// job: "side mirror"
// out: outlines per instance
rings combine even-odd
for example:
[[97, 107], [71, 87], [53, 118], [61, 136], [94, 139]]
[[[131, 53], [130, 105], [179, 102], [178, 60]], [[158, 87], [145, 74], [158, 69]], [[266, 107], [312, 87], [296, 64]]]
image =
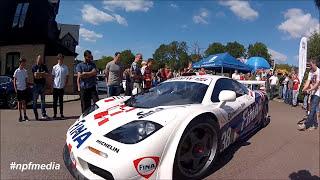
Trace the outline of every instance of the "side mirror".
[[220, 92], [219, 95], [219, 99], [220, 103], [219, 103], [218, 107], [220, 107], [224, 106], [226, 102], [232, 102], [236, 100], [236, 93], [234, 91], [228, 90], [224, 90]]

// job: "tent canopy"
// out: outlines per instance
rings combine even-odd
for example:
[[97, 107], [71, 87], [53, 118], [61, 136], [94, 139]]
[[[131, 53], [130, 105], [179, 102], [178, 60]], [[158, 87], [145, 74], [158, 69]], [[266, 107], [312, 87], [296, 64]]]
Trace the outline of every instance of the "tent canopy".
[[228, 70], [235, 70], [244, 71], [248, 72], [251, 71], [251, 68], [245, 64], [241, 62], [232, 56], [228, 53], [221, 53], [219, 54], [211, 55], [205, 58], [204, 58], [197, 62], [193, 64], [193, 68], [197, 69], [198, 68], [203, 68], [215, 70], [219, 69]]
[[251, 67], [253, 71], [256, 71], [258, 69], [269, 69], [271, 68], [270, 65], [267, 61], [267, 60], [261, 57], [252, 57], [248, 59], [246, 63], [247, 65]]

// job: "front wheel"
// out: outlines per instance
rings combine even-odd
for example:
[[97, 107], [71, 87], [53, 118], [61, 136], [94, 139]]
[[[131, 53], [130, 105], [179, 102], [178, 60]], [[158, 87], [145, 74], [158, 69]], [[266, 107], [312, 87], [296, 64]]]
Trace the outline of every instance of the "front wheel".
[[15, 94], [13, 93], [9, 94], [8, 95], [7, 100], [7, 104], [10, 109], [17, 109], [17, 98]]
[[173, 179], [199, 179], [203, 177], [216, 158], [219, 151], [219, 127], [217, 123], [213, 119], [206, 117], [202, 117], [192, 121], [187, 127], [184, 132], [180, 140], [179, 145], [176, 152], [173, 170]]

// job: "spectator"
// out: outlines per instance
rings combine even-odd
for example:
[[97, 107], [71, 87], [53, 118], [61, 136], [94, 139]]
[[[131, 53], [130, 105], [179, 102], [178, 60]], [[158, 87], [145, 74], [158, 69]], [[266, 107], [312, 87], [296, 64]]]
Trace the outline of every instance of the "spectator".
[[151, 88], [152, 86], [152, 65], [153, 59], [151, 58], [149, 58], [147, 62], [147, 64], [144, 71], [144, 89], [147, 90]]
[[270, 99], [272, 100], [274, 98], [275, 92], [278, 82], [278, 78], [274, 72], [273, 77], [272, 75], [269, 79], [270, 85]]
[[68, 83], [69, 72], [68, 68], [64, 63], [63, 65], [64, 60], [64, 56], [62, 54], [58, 54], [57, 57], [57, 62], [58, 62], [55, 66], [54, 65], [52, 70], [53, 82], [53, 106], [54, 114], [53, 118], [57, 118], [57, 103], [59, 99], [60, 113], [60, 117], [63, 118], [64, 118], [63, 109], [63, 104], [64, 88]]
[[283, 92], [283, 86], [284, 88], [283, 82], [285, 78], [284, 78], [283, 74], [281, 74], [279, 80], [279, 92], [278, 93], [279, 99], [282, 99], [283, 95], [282, 96]]
[[138, 53], [135, 57], [135, 59], [133, 63], [131, 65], [131, 70], [130, 68], [131, 73], [132, 83], [133, 83], [132, 87], [133, 91], [135, 89], [137, 89], [137, 93], [143, 92], [142, 91], [142, 85], [143, 77], [141, 72], [141, 68], [139, 66], [139, 62], [142, 61], [142, 54]]
[[192, 63], [193, 62], [189, 62], [188, 65], [187, 69], [186, 69], [185, 73], [192, 73], [193, 72]]
[[26, 113], [26, 109], [27, 93], [27, 82], [28, 76], [26, 68], [25, 70], [26, 63], [26, 59], [24, 58], [20, 58], [19, 62], [19, 66], [15, 71], [13, 75], [14, 79], [13, 84], [14, 84], [14, 88], [17, 95], [18, 104], [19, 116], [19, 122], [23, 121], [21, 112], [23, 109], [24, 116], [24, 120], [27, 121], [29, 120]]
[[130, 73], [130, 68], [126, 68], [128, 69], [125, 69], [124, 73], [123, 77], [124, 75], [126, 88], [125, 91], [125, 96], [131, 96], [132, 94], [132, 83]]
[[[316, 129], [318, 125], [317, 120], [317, 108], [319, 108], [320, 96], [319, 81], [320, 83], [320, 71], [316, 64], [316, 60], [315, 59], [311, 59], [310, 63], [311, 67], [311, 72], [310, 70], [309, 75], [305, 85], [303, 89], [303, 91], [311, 94], [310, 112], [307, 119], [303, 124], [299, 126], [299, 130], [304, 130], [308, 129], [312, 130]], [[310, 83], [313, 82], [315, 83]]]
[[199, 72], [199, 75], [206, 75], [206, 72], [204, 68], [202, 67]]
[[299, 87], [300, 81], [297, 75], [295, 73], [293, 76], [293, 99], [292, 104], [294, 107], [297, 106], [297, 100], [299, 91]]
[[291, 105], [292, 105], [292, 101], [293, 85], [293, 80], [292, 75], [289, 75], [288, 80], [286, 95], [286, 98], [285, 103]]
[[154, 87], [158, 85], [159, 81], [159, 79], [156, 73], [152, 73], [152, 86]]
[[108, 88], [108, 96], [119, 96], [121, 93], [121, 87], [123, 76], [123, 67], [121, 63], [120, 62], [120, 52], [116, 52], [113, 60], [109, 62], [106, 66], [105, 73], [105, 78]]
[[289, 79], [287, 72], [284, 77], [284, 79], [282, 83], [283, 85], [283, 91], [282, 96], [283, 94], [283, 100], [285, 101], [286, 100], [286, 96], [287, 86]]
[[45, 106], [45, 90], [46, 78], [48, 74], [48, 69], [46, 65], [44, 63], [43, 65], [43, 60], [40, 54], [37, 57], [36, 64], [32, 66], [32, 71], [34, 80], [33, 91], [33, 110], [35, 115], [35, 119], [38, 120], [37, 101], [37, 100], [40, 94], [41, 100], [41, 107], [42, 115], [41, 119], [47, 119], [48, 117], [46, 113]]
[[[240, 80], [240, 76], [237, 70], [236, 69], [232, 75], [232, 79], [239, 80]], [[230, 75], [229, 74], [229, 76], [230, 76]]]
[[167, 64], [165, 67], [164, 73], [166, 80], [174, 77], [173, 76], [173, 75], [171, 70], [169, 66]]
[[91, 105], [91, 99], [95, 103], [99, 100], [98, 95], [96, 88], [96, 78], [97, 72], [96, 65], [92, 62], [93, 58], [91, 51], [87, 50], [85, 51], [84, 52], [84, 62], [79, 63], [76, 68], [77, 76], [77, 82], [78, 90], [80, 93], [81, 105], [82, 113], [84, 113]]

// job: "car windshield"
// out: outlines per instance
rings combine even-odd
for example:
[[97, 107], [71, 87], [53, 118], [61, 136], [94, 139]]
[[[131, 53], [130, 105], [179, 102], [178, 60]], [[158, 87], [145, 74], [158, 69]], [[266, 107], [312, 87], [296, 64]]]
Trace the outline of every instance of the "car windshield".
[[125, 102], [126, 106], [145, 108], [151, 108], [159, 106], [181, 105], [190, 104], [200, 104], [203, 99], [208, 87], [208, 85], [200, 83], [183, 81], [173, 81], [169, 82], [162, 83], [155, 87], [143, 93], [133, 96]]

